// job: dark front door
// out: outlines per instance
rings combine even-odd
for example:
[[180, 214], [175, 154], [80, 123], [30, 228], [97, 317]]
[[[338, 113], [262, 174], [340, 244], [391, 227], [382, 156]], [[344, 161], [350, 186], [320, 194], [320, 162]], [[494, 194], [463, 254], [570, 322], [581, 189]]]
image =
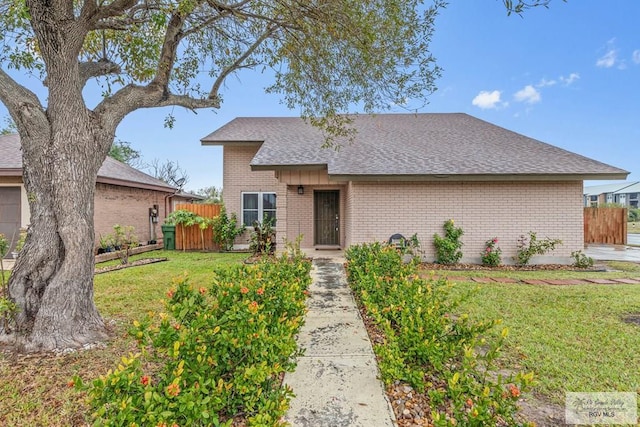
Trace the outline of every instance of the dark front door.
[[339, 191], [335, 190], [329, 191], [314, 191], [315, 245], [322, 245], [339, 246], [340, 239], [339, 238]]
[[[21, 190], [20, 187], [0, 187], [0, 233], [4, 234], [9, 242], [13, 241], [13, 247], [19, 238], [20, 220], [21, 216], [20, 207]], [[7, 255], [9, 257], [10, 250]]]

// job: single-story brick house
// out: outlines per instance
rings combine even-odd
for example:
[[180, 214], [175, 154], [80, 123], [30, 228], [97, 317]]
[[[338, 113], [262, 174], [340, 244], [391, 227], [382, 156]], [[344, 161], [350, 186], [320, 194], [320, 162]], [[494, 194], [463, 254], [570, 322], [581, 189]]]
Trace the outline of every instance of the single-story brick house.
[[[363, 242], [384, 241], [397, 232], [409, 238], [416, 232], [429, 261], [434, 259], [433, 233], [442, 233], [443, 222], [451, 218], [464, 229], [463, 262], [478, 262], [486, 240], [498, 236], [505, 263], [515, 254], [518, 237], [532, 231], [564, 242], [554, 253], [552, 262], [569, 262], [571, 251], [583, 249], [583, 180], [625, 179], [628, 172], [513, 132], [465, 114], [400, 114], [356, 115], [352, 124], [358, 132], [353, 143], [342, 143], [339, 150], [323, 148], [323, 133], [298, 118], [236, 118], [201, 140], [202, 145], [223, 145], [223, 198], [228, 211], [234, 212], [248, 224], [265, 215], [275, 215], [278, 244], [285, 238], [291, 241], [303, 233], [302, 248], [342, 248]], [[539, 256], [534, 262], [552, 261]]]
[[[171, 209], [174, 197], [180, 197], [182, 203], [190, 199], [176, 194], [176, 189], [159, 180], [108, 156], [99, 170], [96, 185], [94, 222], [95, 220], [96, 245], [100, 236], [113, 232], [113, 225], [134, 226], [137, 237], [141, 243], [163, 238], [159, 225]], [[0, 232], [10, 238], [18, 233], [19, 228], [28, 226], [30, 220], [30, 211], [26, 193], [22, 178], [22, 156], [19, 136], [14, 134], [0, 136]], [[157, 223], [151, 219], [150, 211], [154, 207], [157, 211]]]

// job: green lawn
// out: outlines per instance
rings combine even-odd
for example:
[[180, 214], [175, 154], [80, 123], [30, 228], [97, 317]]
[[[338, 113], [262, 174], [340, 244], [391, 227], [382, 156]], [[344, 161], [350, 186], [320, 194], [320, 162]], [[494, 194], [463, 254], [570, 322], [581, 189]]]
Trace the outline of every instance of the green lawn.
[[169, 261], [120, 270], [95, 276], [95, 301], [102, 315], [112, 330], [112, 338], [106, 348], [60, 356], [30, 357], [26, 358], [0, 353], [0, 377], [4, 379], [0, 384], [0, 426], [59, 426], [86, 425], [88, 413], [81, 396], [73, 389], [68, 387], [69, 381], [75, 373], [86, 379], [93, 379], [111, 369], [122, 356], [138, 350], [125, 332], [133, 320], [141, 318], [150, 310], [157, 311], [162, 308], [161, 300], [171, 286], [173, 277], [187, 273], [192, 284], [199, 286], [209, 286], [213, 267], [238, 263], [246, 258], [248, 254], [228, 253], [183, 253], [175, 251], [155, 251], [132, 257], [132, 261], [139, 258], [167, 257]]
[[628, 233], [640, 234], [640, 222], [628, 222], [628, 228], [627, 226]]
[[[510, 331], [506, 348], [504, 366], [535, 371], [539, 380], [535, 390], [562, 404], [565, 391], [640, 391], [640, 327], [622, 322], [621, 317], [627, 313], [640, 312], [640, 285], [535, 286], [520, 284], [478, 284], [462, 280], [460, 288], [478, 287], [478, 294], [462, 308], [477, 318], [501, 318]], [[83, 425], [86, 409], [75, 391], [67, 387], [68, 380], [76, 373], [86, 378], [92, 378], [110, 368], [123, 355], [136, 350], [126, 335], [127, 326], [150, 310], [158, 311], [162, 307], [161, 299], [171, 285], [172, 278], [187, 272], [194, 286], [209, 285], [213, 267], [241, 262], [248, 254], [184, 253], [173, 251], [156, 251], [131, 258], [167, 257], [169, 261], [95, 275], [95, 296], [97, 304], [106, 321], [113, 325], [113, 339], [105, 349], [47, 358], [15, 358], [0, 354], [0, 376], [5, 380], [0, 383], [0, 425]], [[520, 278], [640, 277], [640, 265], [625, 263], [611, 266], [624, 271], [617, 273], [588, 273], [563, 271], [529, 272], [491, 272], [492, 276]], [[464, 276], [488, 275], [484, 272], [450, 272], [449, 275]]]
[[[460, 309], [477, 318], [500, 318], [510, 331], [504, 354], [506, 368], [534, 371], [538, 380], [535, 390], [558, 403], [563, 403], [565, 391], [640, 391], [640, 326], [623, 322], [622, 318], [630, 313], [640, 313], [640, 285], [547, 286], [518, 284], [478, 284], [470, 282], [461, 282], [460, 289], [477, 288], [479, 292]], [[538, 278], [547, 277], [546, 273], [538, 273]]]
[[[211, 273], [215, 267], [237, 263], [247, 258], [249, 254], [243, 253], [211, 253], [168, 251], [160, 250], [133, 256], [129, 259], [133, 261], [143, 258], [168, 258], [167, 261], [95, 275], [94, 282], [96, 303], [103, 317], [130, 320], [137, 319], [150, 310], [156, 311], [161, 308], [161, 299], [171, 284], [172, 278], [186, 273], [194, 286], [205, 286], [210, 284]], [[118, 260], [96, 266], [117, 264]]]

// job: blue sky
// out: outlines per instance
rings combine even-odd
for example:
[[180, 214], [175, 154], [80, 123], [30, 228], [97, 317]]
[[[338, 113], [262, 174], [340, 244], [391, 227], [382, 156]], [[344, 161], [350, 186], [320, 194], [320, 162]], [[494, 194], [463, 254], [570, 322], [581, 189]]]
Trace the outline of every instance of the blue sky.
[[[437, 17], [432, 49], [444, 73], [437, 83], [438, 89], [419, 112], [463, 112], [531, 137], [630, 171], [629, 180], [640, 180], [640, 32], [638, 28], [640, 1], [604, 2], [600, 0], [553, 0], [549, 9], [539, 8], [527, 11], [522, 18], [516, 15], [507, 17], [501, 0], [476, 0], [472, 1], [454, 1]], [[177, 108], [172, 111], [177, 119], [174, 129], [164, 129], [163, 123], [169, 109], [142, 110], [129, 115], [118, 128], [117, 138], [130, 142], [148, 162], [156, 158], [177, 160], [191, 178], [185, 188], [192, 190], [211, 185], [222, 187], [222, 149], [218, 147], [202, 147], [199, 139], [238, 116], [292, 116], [298, 114], [281, 105], [277, 96], [264, 94], [263, 88], [269, 84], [268, 76], [245, 71], [241, 76], [230, 78], [223, 93], [224, 101], [219, 111], [201, 110], [197, 114]], [[35, 79], [28, 79], [28, 86], [40, 85]], [[1, 108], [0, 116], [7, 115]]]

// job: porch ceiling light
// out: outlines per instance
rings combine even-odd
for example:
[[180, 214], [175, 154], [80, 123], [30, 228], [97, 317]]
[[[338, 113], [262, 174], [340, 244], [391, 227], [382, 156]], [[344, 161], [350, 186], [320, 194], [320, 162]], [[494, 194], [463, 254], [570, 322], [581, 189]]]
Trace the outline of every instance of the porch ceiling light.
[[299, 195], [303, 195], [304, 193], [304, 187], [301, 185], [299, 185], [297, 191]]

